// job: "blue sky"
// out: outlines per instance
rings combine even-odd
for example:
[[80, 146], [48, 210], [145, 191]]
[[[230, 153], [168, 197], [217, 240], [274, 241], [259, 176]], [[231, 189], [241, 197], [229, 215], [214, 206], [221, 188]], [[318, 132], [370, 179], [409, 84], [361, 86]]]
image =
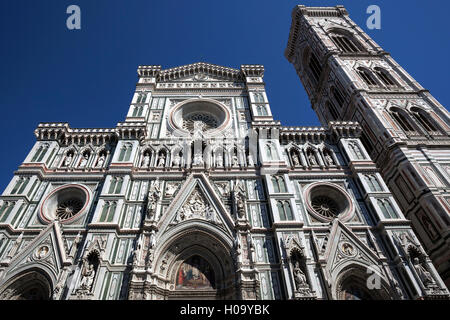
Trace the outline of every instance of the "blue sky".
[[[448, 12], [450, 5], [448, 1], [376, 1], [354, 0], [349, 1], [233, 0], [224, 1], [210, 0], [119, 1], [109, 0], [1, 0], [0, 5], [0, 39], [2, 43], [0, 65], [0, 104], [2, 112], [0, 119], [0, 143], [3, 147], [0, 176], [0, 190], [4, 189], [36, 140], [33, 132], [39, 122], [69, 122], [71, 127], [112, 127], [124, 120], [137, 80], [137, 65], [160, 65], [165, 68], [202, 61], [237, 68], [242, 64], [263, 64], [266, 69], [265, 76], [266, 88], [274, 117], [286, 125], [319, 125], [317, 118], [311, 108], [303, 88], [293, 68], [284, 57], [291, 20], [291, 11], [295, 5], [324, 6], [344, 5], [350, 13], [350, 17], [357, 23], [402, 66], [446, 107], [450, 104], [450, 91], [448, 87], [449, 59]], [[76, 3], [81, 9], [81, 30], [74, 31], [66, 29], [66, 7]], [[381, 7], [381, 30], [368, 30], [366, 9], [371, 3]]]

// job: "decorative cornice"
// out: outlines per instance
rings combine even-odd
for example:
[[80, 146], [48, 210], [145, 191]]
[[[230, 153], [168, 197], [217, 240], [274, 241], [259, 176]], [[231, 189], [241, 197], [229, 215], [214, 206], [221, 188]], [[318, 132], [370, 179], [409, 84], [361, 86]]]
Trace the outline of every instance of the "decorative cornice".
[[240, 67], [242, 72], [246, 77], [250, 77], [254, 76], [258, 77], [262, 77], [264, 76], [264, 72], [265, 70], [263, 65], [241, 65], [241, 67]]
[[[232, 68], [201, 62], [197, 63], [171, 68], [164, 70], [159, 69], [156, 75], [157, 81], [165, 81], [174, 80], [179, 78], [201, 73], [205, 74], [212, 75], [236, 81], [243, 80], [240, 70]], [[138, 68], [143, 68], [146, 66], [141, 66]]]
[[342, 5], [338, 5], [334, 7], [307, 7], [303, 5], [297, 5], [292, 12], [292, 20], [289, 35], [287, 46], [285, 50], [285, 57], [290, 61], [295, 52], [296, 43], [300, 33], [300, 19], [305, 16], [316, 17], [337, 17], [348, 16], [348, 12]]

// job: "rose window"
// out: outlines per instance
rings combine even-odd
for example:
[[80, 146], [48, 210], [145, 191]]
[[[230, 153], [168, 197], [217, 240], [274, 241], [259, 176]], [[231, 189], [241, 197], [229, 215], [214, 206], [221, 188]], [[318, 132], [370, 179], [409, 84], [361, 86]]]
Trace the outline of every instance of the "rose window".
[[332, 217], [336, 216], [339, 212], [338, 206], [335, 201], [330, 198], [326, 196], [316, 196], [316, 197], [312, 199], [311, 204], [312, 208], [318, 213], [323, 216], [328, 217]]
[[183, 122], [183, 129], [193, 132], [195, 127], [195, 122], [200, 122], [203, 130], [204, 131], [217, 128], [218, 126], [218, 122], [216, 118], [209, 114], [205, 113], [193, 113], [184, 117]]
[[62, 223], [71, 221], [79, 216], [84, 212], [89, 201], [89, 192], [85, 187], [71, 184], [54, 189], [45, 199], [40, 210], [40, 217], [46, 222], [51, 222], [55, 220], [60, 220]]
[[354, 211], [352, 202], [346, 191], [341, 187], [335, 184], [326, 182], [316, 182], [308, 186], [305, 190], [306, 205], [310, 213], [318, 220], [323, 222], [330, 221], [338, 217], [344, 221], [350, 218], [353, 211]]
[[64, 220], [69, 219], [76, 215], [83, 207], [83, 202], [80, 200], [75, 198], [73, 199], [69, 199], [59, 204], [56, 210], [56, 215], [59, 219]]

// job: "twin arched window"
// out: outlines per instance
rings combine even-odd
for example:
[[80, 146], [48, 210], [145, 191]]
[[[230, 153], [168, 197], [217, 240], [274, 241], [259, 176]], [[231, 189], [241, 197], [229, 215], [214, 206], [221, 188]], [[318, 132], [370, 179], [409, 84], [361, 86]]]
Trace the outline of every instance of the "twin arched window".
[[268, 115], [266, 107], [262, 105], [259, 105], [256, 107], [257, 111], [257, 115], [260, 116], [266, 116]]
[[285, 181], [283, 177], [279, 176], [273, 176], [272, 179], [273, 188], [275, 193], [283, 193], [287, 192]]
[[277, 207], [280, 219], [281, 220], [283, 221], [288, 220], [294, 220], [293, 215], [291, 207], [289, 201], [285, 201], [277, 201]]
[[134, 106], [134, 108], [133, 112], [132, 117], [141, 117], [143, 112], [144, 107], [142, 106]]
[[49, 147], [48, 143], [43, 145], [40, 145], [38, 149], [35, 154], [31, 160], [31, 162], [41, 162]]
[[101, 215], [99, 221], [100, 222], [111, 222], [113, 219], [114, 215], [117, 205], [116, 201], [106, 201], [103, 206]]
[[145, 103], [147, 97], [147, 93], [139, 93], [137, 98], [136, 103]]
[[383, 191], [383, 190], [376, 176], [368, 174], [369, 175], [365, 175], [365, 179], [370, 189], [370, 191]]
[[131, 156], [132, 148], [133, 148], [131, 144], [126, 144], [121, 147], [119, 156], [118, 161], [129, 161]]
[[378, 199], [377, 201], [378, 205], [381, 210], [383, 214], [384, 218], [389, 219], [397, 219], [398, 217], [398, 215], [393, 207], [391, 203], [388, 199]]
[[30, 180], [30, 177], [20, 177], [17, 181], [13, 189], [12, 188], [11, 194], [19, 194], [23, 193], [23, 192]]
[[[440, 130], [431, 117], [426, 111], [416, 107], [410, 108], [410, 113], [416, 121], [425, 131], [433, 133], [440, 132]], [[412, 120], [409, 115], [407, 111], [394, 107], [390, 109], [390, 113], [402, 130], [408, 133], [416, 131], [412, 124]]]
[[333, 33], [329, 36], [335, 44], [342, 52], [347, 53], [355, 53], [363, 51], [359, 47], [354, 40], [342, 34], [337, 33]]
[[368, 70], [364, 68], [358, 66], [357, 71], [359, 75], [364, 81], [367, 85], [371, 86], [375, 86], [378, 84], [374, 79], [372, 73]]
[[254, 93], [254, 96], [255, 102], [264, 102], [264, 97], [262, 93]]
[[123, 177], [112, 177], [110, 183], [109, 194], [116, 194], [120, 193], [122, 187], [123, 181]]

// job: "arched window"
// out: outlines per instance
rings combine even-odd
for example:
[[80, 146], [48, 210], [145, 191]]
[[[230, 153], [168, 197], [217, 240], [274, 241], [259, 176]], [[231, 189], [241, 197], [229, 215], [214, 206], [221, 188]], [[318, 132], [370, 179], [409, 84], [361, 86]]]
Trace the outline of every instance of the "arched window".
[[364, 81], [367, 85], [372, 86], [376, 86], [377, 84], [377, 83], [374, 79], [370, 71], [364, 68], [360, 67], [356, 69], [359, 75]]
[[262, 105], [258, 105], [257, 108], [257, 112], [258, 116], [266, 116], [268, 115], [266, 107]]
[[330, 35], [330, 36], [332, 40], [335, 44], [342, 52], [347, 53], [352, 53], [361, 52], [361, 51], [354, 41], [346, 36], [341, 34], [334, 33]]
[[419, 108], [411, 108], [411, 111], [413, 116], [422, 126], [426, 131], [433, 132], [437, 132], [439, 131], [430, 118], [431, 116], [425, 111]]
[[383, 83], [384, 85], [389, 86], [395, 86], [397, 85], [390, 75], [389, 75], [387, 71], [379, 67], [375, 67], [374, 69], [375, 73], [378, 77]]
[[46, 144], [39, 146], [39, 147], [32, 159], [31, 162], [41, 162], [49, 147], [49, 145], [47, 144]]
[[262, 93], [254, 93], [254, 96], [255, 102], [264, 102], [264, 98]]
[[384, 217], [387, 219], [394, 219], [398, 218], [398, 216], [392, 205], [389, 200], [385, 199], [378, 199], [377, 201], [378, 205], [382, 212]]
[[332, 96], [338, 104], [339, 108], [342, 108], [344, 104], [345, 100], [343, 95], [338, 88], [337, 90], [336, 87], [331, 87], [331, 94]]
[[286, 185], [283, 177], [279, 176], [280, 177], [273, 176], [272, 178], [272, 182], [275, 194], [276, 193], [283, 193], [287, 192]]
[[316, 82], [318, 82], [320, 78], [320, 76], [322, 72], [322, 67], [319, 62], [317, 58], [313, 52], [312, 51], [310, 56], [309, 63], [309, 68]]
[[401, 128], [403, 130], [406, 132], [413, 132], [415, 131], [413, 127], [405, 116], [403, 112], [399, 109], [395, 108], [391, 108], [390, 111], [390, 113], [392, 116], [394, 118]]
[[130, 144], [126, 144], [121, 147], [118, 161], [129, 161], [132, 150], [132, 145]]
[[267, 143], [266, 146], [266, 155], [269, 160], [273, 160], [274, 158], [274, 149], [273, 149], [274, 147], [272, 143]]
[[113, 219], [117, 204], [115, 201], [106, 201], [103, 206], [101, 215], [99, 221], [100, 222], [111, 222]]
[[289, 201], [277, 201], [277, 207], [279, 214], [280, 220], [284, 221], [287, 220], [293, 220], [293, 216], [292, 211], [290, 206]]
[[336, 110], [335, 106], [331, 103], [328, 100], [325, 105], [325, 107], [329, 112], [332, 118], [332, 120], [339, 120], [338, 112]]
[[24, 190], [28, 184], [30, 180], [30, 177], [27, 177], [25, 178], [22, 177], [18, 179], [15, 186], [11, 192], [11, 194], [15, 194], [17, 191], [17, 194], [21, 194]]
[[116, 194], [120, 193], [122, 187], [123, 181], [123, 177], [112, 177], [110, 183], [109, 194]]
[[145, 102], [147, 95], [146, 93], [139, 93], [138, 96], [137, 101], [135, 102], [140, 103], [145, 103]]
[[15, 202], [3, 202], [3, 204], [1, 208], [0, 209], [0, 222], [2, 222], [6, 221], [6, 220], [9, 215], [9, 214], [13, 209], [15, 205]]
[[378, 180], [375, 175], [365, 175], [365, 179], [370, 189], [370, 191], [383, 191], [383, 190]]

